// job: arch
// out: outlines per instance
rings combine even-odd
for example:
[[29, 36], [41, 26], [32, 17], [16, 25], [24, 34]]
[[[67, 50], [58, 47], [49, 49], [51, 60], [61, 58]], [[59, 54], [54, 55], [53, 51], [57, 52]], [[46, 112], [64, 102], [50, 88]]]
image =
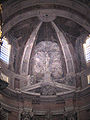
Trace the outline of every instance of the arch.
[[[59, 10], [53, 9], [49, 10], [51, 9], [44, 9], [45, 12], [51, 12], [52, 15], [52, 13], [55, 14], [57, 16], [58, 16], [70, 19], [71, 20], [72, 20], [80, 25], [84, 28], [89, 32], [90, 32], [90, 23], [87, 22], [84, 18], [82, 19], [83, 18], [79, 16], [70, 12], [63, 10]], [[3, 35], [4, 37], [4, 33], [5, 35], [12, 27], [13, 26], [14, 26], [20, 22], [30, 18], [32, 17], [39, 16], [40, 12], [44, 10], [34, 10], [34, 11], [23, 13], [14, 17], [14, 18], [4, 25], [2, 29], [3, 33], [2, 37]]]
[[[3, 17], [4, 15], [3, 19], [4, 18], [6, 17], [4, 16], [9, 17], [10, 15], [14, 15], [13, 14], [18, 12], [19, 11], [27, 8], [32, 6], [39, 5], [49, 4], [54, 5], [52, 4], [57, 5], [58, 5], [70, 8], [80, 13], [81, 13], [81, 14], [86, 16], [90, 10], [89, 7], [88, 7], [84, 4], [76, 0], [70, 1], [72, 0], [62, 0], [64, 1], [60, 0], [33, 0], [35, 1], [30, 0], [26, 0], [24, 1], [16, 1], [11, 4], [10, 5], [9, 1], [7, 1], [9, 5], [10, 6], [6, 7], [8, 5], [5, 5], [6, 8], [4, 10], [4, 14]], [[10, 10], [13, 9], [12, 11]], [[90, 19], [90, 16], [88, 16], [89, 17]]]
[[[30, 35], [30, 38], [28, 40], [25, 47], [25, 46], [24, 53], [22, 57], [22, 60], [21, 59], [20, 74], [22, 74], [22, 75], [28, 75], [29, 60], [30, 60], [31, 52], [32, 52], [32, 50], [38, 30], [39, 30], [40, 26], [41, 26], [42, 22], [40, 22], [40, 24], [37, 26], [37, 28], [32, 32], [32, 34]], [[24, 71], [25, 68], [25, 71]], [[26, 53], [27, 52], [27, 54]], [[27, 55], [27, 54], [29, 54]]]
[[53, 21], [52, 24], [57, 34], [59, 41], [61, 45], [64, 56], [67, 70], [67, 74], [72, 72], [75, 73], [75, 70], [73, 61], [71, 53], [69, 49], [69, 47], [63, 34], [58, 28]]

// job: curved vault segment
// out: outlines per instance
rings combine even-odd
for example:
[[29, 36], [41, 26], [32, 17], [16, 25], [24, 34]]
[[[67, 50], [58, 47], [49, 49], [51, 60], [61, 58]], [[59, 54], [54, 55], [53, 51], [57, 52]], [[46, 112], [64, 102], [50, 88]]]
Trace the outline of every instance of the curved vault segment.
[[77, 23], [87, 30], [89, 33], [90, 31], [90, 23], [83, 18], [82, 20], [82, 17], [77, 15], [78, 14], [74, 14], [68, 11], [64, 10], [60, 10], [52, 9], [51, 11], [48, 9], [44, 10], [46, 9], [43, 10], [34, 10], [30, 12], [31, 11], [27, 12], [26, 12], [16, 16], [10, 20], [10, 21], [3, 26], [2, 31], [3, 31], [2, 36], [3, 36], [12, 28], [11, 24], [12, 25], [14, 26], [20, 22], [33, 17], [38, 16], [40, 19], [40, 13], [41, 11], [45, 11], [46, 14], [48, 14], [48, 11], [51, 12], [52, 15], [52, 13], [56, 16], [67, 18]]
[[38, 31], [42, 23], [42, 21], [32, 33], [30, 36], [30, 37], [26, 44], [22, 58], [20, 70], [20, 74], [23, 75], [28, 75], [28, 71], [29, 67], [28, 69], [29, 65], [29, 62], [32, 50], [36, 37]]
[[58, 28], [53, 21], [52, 24], [57, 34], [59, 41], [61, 45], [64, 56], [67, 70], [67, 74], [72, 72], [75, 73], [75, 70], [73, 61], [71, 53], [65, 38], [63, 34]]
[[[33, 79], [31, 78], [27, 80], [29, 80], [28, 85], [21, 88], [22, 92], [27, 93], [33, 95], [31, 94], [38, 95], [43, 95], [47, 96], [56, 95], [60, 95], [65, 93], [74, 91], [75, 90], [75, 86], [64, 83], [57, 82], [52, 80], [51, 76], [52, 70], [52, 66], [51, 68], [51, 72], [50, 70], [49, 61], [50, 63], [50, 59], [47, 49], [48, 51], [47, 47], [49, 47], [49, 49], [51, 49], [51, 45], [48, 46], [47, 43], [46, 45], [44, 40], [44, 44], [43, 51], [45, 47], [45, 51], [41, 52], [40, 52], [42, 48], [42, 44], [40, 48], [37, 46], [36, 45], [37, 49], [38, 50], [34, 49], [36, 50], [35, 53], [36, 53], [35, 56], [34, 56], [37, 61], [37, 65], [39, 64], [40, 60], [42, 61], [42, 57], [43, 59], [45, 58], [45, 61], [42, 62], [43, 63], [42, 66], [43, 68], [43, 65], [46, 65], [45, 66], [42, 72], [40, 70], [39, 73], [43, 74], [44, 71], [44, 75], [42, 79], [37, 82], [33, 84], [30, 81]], [[35, 30], [34, 30], [26, 44], [26, 46], [24, 50], [24, 53], [22, 58], [21, 65], [20, 73], [23, 75], [28, 75], [29, 69], [29, 64], [32, 51], [33, 47], [36, 37], [37, 33], [39, 30], [42, 23], [41, 22]], [[63, 34], [58, 28], [55, 24], [54, 22], [51, 22], [57, 34], [59, 41], [59, 42], [61, 45], [62, 50], [63, 52], [66, 65], [67, 70], [67, 74], [71, 73], [72, 72], [74, 73], [75, 71], [74, 64], [71, 53], [69, 49], [69, 47], [65, 38]], [[60, 77], [62, 76], [63, 72], [60, 64], [60, 71], [59, 71], [61, 75]], [[32, 72], [36, 74], [37, 73], [37, 69], [35, 67], [37, 67], [33, 65], [34, 69], [32, 70], [35, 70], [36, 69], [36, 71]], [[60, 52], [59, 51], [58, 47], [57, 50], [54, 51]], [[60, 63], [60, 59], [57, 63], [59, 64]], [[51, 57], [54, 55], [53, 53]], [[39, 58], [38, 57], [39, 54], [39, 57], [41, 57], [41, 58]], [[46, 41], [49, 42], [51, 41]], [[53, 46], [52, 49], [53, 51]], [[38, 44], [40, 44], [39, 42]], [[44, 64], [44, 63], [45, 62], [46, 63]], [[55, 49], [55, 46], [54, 47]], [[37, 53], [38, 51], [38, 54]], [[41, 66], [41, 63], [40, 64]], [[46, 69], [47, 68], [49, 69]]]
[[[20, 74], [23, 75], [28, 75], [29, 65], [29, 63], [31, 55], [32, 50], [36, 37], [38, 31], [42, 23], [41, 22], [35, 30], [34, 30], [26, 44], [22, 58], [20, 70]], [[73, 60], [69, 47], [63, 34], [58, 28], [55, 24], [54, 22], [51, 22], [55, 30], [59, 40], [59, 42], [61, 45], [64, 56], [65, 62], [66, 64], [67, 74], [69, 73], [73, 73], [71, 72], [75, 73], [74, 63]], [[44, 51], [45, 55], [43, 54], [40, 56], [43, 57], [42, 55], [47, 56], [46, 52], [45, 54], [46, 51]], [[40, 55], [41, 53], [42, 52], [37, 53]], [[50, 49], [50, 46], [49, 47]]]

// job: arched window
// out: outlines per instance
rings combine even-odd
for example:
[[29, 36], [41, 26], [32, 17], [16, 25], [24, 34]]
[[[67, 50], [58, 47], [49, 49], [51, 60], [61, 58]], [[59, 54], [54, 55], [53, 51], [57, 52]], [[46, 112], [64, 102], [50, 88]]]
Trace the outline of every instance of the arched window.
[[9, 59], [11, 47], [10, 43], [9, 45], [7, 40], [4, 36], [2, 40], [3, 42], [3, 43], [0, 49], [0, 59], [2, 60], [7, 64], [9, 64]]
[[90, 75], [87, 76], [88, 82], [89, 86], [90, 84]]
[[87, 63], [89, 63], [90, 61], [90, 35], [89, 35], [86, 40], [86, 43], [84, 43], [84, 51], [86, 62]]
[[[87, 65], [89, 66], [90, 60], [90, 35], [89, 35], [86, 40], [86, 43], [83, 44], [84, 48], [84, 52]], [[88, 84], [90, 84], [90, 75], [87, 75]]]

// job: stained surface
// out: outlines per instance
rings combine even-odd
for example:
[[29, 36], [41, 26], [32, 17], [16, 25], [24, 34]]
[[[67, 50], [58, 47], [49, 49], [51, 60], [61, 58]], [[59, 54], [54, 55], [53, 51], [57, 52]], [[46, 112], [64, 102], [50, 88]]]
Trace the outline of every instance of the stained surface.
[[41, 77], [46, 75], [45, 74], [49, 73], [50, 75], [51, 76], [52, 76], [56, 78], [61, 78], [63, 73], [62, 70], [61, 60], [60, 62], [61, 57], [59, 47], [57, 44], [58, 43], [47, 41], [43, 41], [39, 43], [36, 47], [34, 51], [34, 55], [32, 59], [33, 63], [32, 64], [32, 69], [33, 75], [39, 76], [38, 75]]
[[[77, 74], [79, 70], [80, 72], [80, 67], [81, 63], [80, 62], [77, 58], [81, 59], [79, 58], [81, 57], [76, 55], [76, 42], [83, 33], [84, 29], [78, 24], [77, 25], [78, 22], [65, 17], [56, 13], [58, 11], [57, 10], [53, 12], [52, 10], [55, 9], [61, 9], [61, 11], [65, 11], [70, 12], [71, 8], [69, 9], [65, 7], [61, 6], [53, 5], [39, 5], [21, 10], [14, 14], [13, 17], [23, 13], [23, 12], [27, 12], [31, 11], [32, 14], [36, 14], [33, 16], [26, 15], [26, 18], [21, 20], [21, 22], [20, 22], [11, 28], [11, 29], [7, 35], [11, 42], [15, 40], [15, 46], [13, 50], [14, 52], [12, 56], [11, 55], [12, 60], [11, 67], [10, 65], [10, 70], [14, 71], [16, 73], [20, 74], [20, 78], [23, 74], [24, 77], [22, 81], [20, 81], [20, 88], [22, 92], [26, 92], [32, 95], [45, 96], [51, 97], [52, 95], [56, 96], [58, 95], [67, 94], [67, 92], [72, 92], [74, 91], [76, 87], [77, 75], [75, 75], [75, 71]], [[39, 13], [34, 13], [33, 9], [34, 10], [38, 9], [36, 10], [40, 9]], [[76, 15], [76, 11], [72, 10], [72, 13]], [[39, 24], [41, 24], [40, 26], [39, 28]], [[80, 49], [80, 53], [81, 55], [81, 51]], [[49, 10], [46, 9], [49, 8]], [[80, 76], [79, 79], [81, 79]], [[11, 19], [6, 19], [9, 20]]]

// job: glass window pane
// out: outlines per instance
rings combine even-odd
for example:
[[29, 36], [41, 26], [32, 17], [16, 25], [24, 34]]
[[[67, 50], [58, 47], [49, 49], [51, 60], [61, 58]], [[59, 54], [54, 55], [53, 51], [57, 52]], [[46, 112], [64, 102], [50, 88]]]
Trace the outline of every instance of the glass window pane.
[[11, 45], [9, 45], [6, 38], [4, 38], [2, 39], [3, 43], [1, 47], [0, 55], [0, 59], [2, 59], [5, 63], [9, 64], [9, 59], [10, 53]]
[[86, 40], [86, 43], [82, 46], [84, 46], [84, 51], [87, 64], [89, 61], [90, 63], [90, 34], [89, 36]]

